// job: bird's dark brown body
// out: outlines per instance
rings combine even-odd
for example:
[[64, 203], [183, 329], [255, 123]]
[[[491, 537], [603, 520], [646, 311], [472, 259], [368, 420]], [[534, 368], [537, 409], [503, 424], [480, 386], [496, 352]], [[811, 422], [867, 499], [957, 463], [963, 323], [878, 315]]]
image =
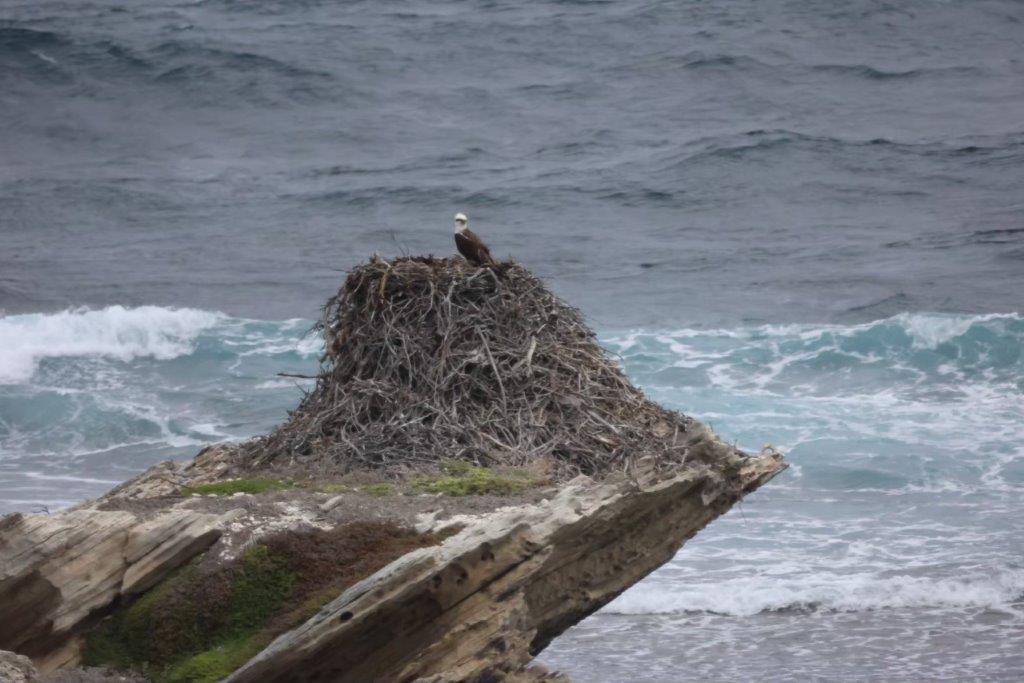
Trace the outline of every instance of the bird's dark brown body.
[[461, 231], [455, 233], [455, 241], [459, 252], [472, 264], [478, 266], [487, 266], [494, 265], [495, 261], [490, 252], [489, 249], [477, 235], [467, 228]]

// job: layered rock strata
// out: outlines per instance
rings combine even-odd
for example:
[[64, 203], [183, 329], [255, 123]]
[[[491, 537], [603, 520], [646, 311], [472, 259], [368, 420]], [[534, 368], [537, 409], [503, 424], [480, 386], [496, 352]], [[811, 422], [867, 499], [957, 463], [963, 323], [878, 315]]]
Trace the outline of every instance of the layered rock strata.
[[499, 680], [522, 674], [529, 661], [557, 636], [670, 559], [687, 539], [785, 467], [779, 454], [769, 451], [756, 458], [726, 457], [723, 470], [689, 470], [670, 477], [638, 481], [626, 479], [597, 484], [582, 476], [562, 488], [554, 498], [537, 505], [500, 510], [474, 519], [424, 523], [434, 531], [454, 523], [466, 526], [441, 546], [414, 551], [343, 593], [302, 626], [283, 635], [228, 679], [233, 683], [281, 681], [468, 681]]
[[79, 509], [53, 515], [9, 515], [0, 519], [0, 647], [31, 656], [42, 672], [78, 663], [79, 640], [76, 636], [88, 627], [90, 619], [118, 600], [128, 599], [155, 585], [172, 570], [208, 548], [220, 535], [221, 516], [171, 509], [146, 519], [132, 512]]
[[[482, 514], [418, 515], [418, 531], [451, 534], [442, 544], [409, 553], [340, 594], [300, 627], [284, 633], [229, 678], [236, 683], [272, 681], [459, 680], [563, 680], [527, 665], [559, 633], [601, 607], [669, 559], [690, 538], [739, 499], [785, 468], [781, 455], [769, 449], [754, 458], [745, 456], [702, 427], [689, 435], [689, 447], [713, 466], [684, 467], [674, 472], [645, 470], [642, 460], [635, 469], [597, 482], [582, 476], [553, 489], [541, 502], [516, 503]], [[43, 673], [78, 664], [82, 637], [105, 615], [159, 583], [172, 570], [216, 545], [214, 552], [227, 553], [264, 531], [330, 526], [341, 521], [324, 516], [339, 511], [338, 496], [325, 494], [289, 501], [284, 491], [273, 504], [255, 505], [246, 497], [216, 501], [168, 495], [183, 485], [225, 474], [224, 451], [213, 451], [186, 465], [161, 464], [102, 498], [57, 515], [10, 515], [0, 520], [0, 647], [30, 656]], [[222, 508], [214, 514], [189, 508], [198, 503], [216, 503]]]

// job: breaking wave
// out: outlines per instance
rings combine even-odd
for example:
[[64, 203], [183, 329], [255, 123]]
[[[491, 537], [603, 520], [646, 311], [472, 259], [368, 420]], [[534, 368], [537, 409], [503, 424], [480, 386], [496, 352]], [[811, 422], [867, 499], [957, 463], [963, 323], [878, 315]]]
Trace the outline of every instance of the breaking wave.
[[608, 615], [709, 613], [733, 616], [748, 616], [764, 612], [819, 611], [851, 612], [895, 608], [973, 607], [1004, 610], [1024, 596], [1024, 570], [1005, 569], [988, 575], [962, 579], [903, 576], [882, 577], [866, 574], [824, 577], [816, 573], [800, 578], [781, 579], [765, 576], [753, 576], [705, 584], [671, 586], [640, 584], [618, 598], [603, 610]]
[[0, 318], [0, 384], [17, 384], [29, 381], [42, 361], [51, 358], [97, 357], [127, 362], [142, 357], [167, 360], [191, 353], [196, 336], [225, 319], [221, 314], [193, 309], [176, 309], [147, 306], [136, 308], [111, 306], [99, 310], [77, 309], [50, 314], [17, 315]]
[[[1024, 482], [1024, 320], [1018, 314], [971, 315], [903, 314], [858, 325], [770, 325], [724, 329], [639, 330], [602, 336], [603, 343], [620, 356], [628, 376], [659, 402], [695, 415], [741, 446], [754, 451], [768, 440], [785, 449], [792, 469], [688, 544], [679, 559], [612, 603], [605, 611], [618, 614], [718, 614], [739, 616], [782, 611], [841, 612], [893, 608], [1004, 608], [1024, 594], [1024, 572], [1008, 552], [1020, 534], [1019, 495]], [[28, 504], [70, 504], [163, 459], [191, 457], [202, 444], [266, 433], [292, 409], [310, 380], [278, 374], [313, 374], [322, 347], [308, 320], [260, 321], [194, 309], [113, 307], [0, 317], [0, 508], [17, 509]]]
[[880, 392], [933, 392], [943, 388], [961, 394], [971, 388], [1019, 388], [1024, 380], [1024, 320], [1018, 314], [962, 315], [907, 313], [858, 325], [816, 325], [790, 324], [731, 329], [686, 329], [654, 333], [640, 330], [608, 338], [608, 344], [631, 363], [647, 385], [678, 384], [683, 374], [685, 384], [718, 387], [739, 391], [793, 395], [844, 396], [867, 394], [878, 396]]

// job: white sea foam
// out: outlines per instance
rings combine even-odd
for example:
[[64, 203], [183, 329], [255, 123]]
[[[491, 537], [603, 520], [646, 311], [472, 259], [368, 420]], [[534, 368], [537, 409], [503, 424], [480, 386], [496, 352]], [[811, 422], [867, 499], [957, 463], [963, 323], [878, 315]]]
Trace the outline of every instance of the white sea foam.
[[319, 335], [307, 334], [300, 339], [296, 346], [296, 352], [303, 356], [310, 356], [317, 355], [323, 352], [324, 348], [324, 344], [323, 340]]
[[[795, 338], [804, 341], [815, 340], [827, 334], [846, 337], [865, 332], [882, 325], [893, 324], [903, 328], [919, 348], [933, 348], [965, 333], [974, 325], [1002, 321], [1018, 321], [1022, 319], [1018, 313], [1001, 313], [969, 316], [935, 313], [901, 313], [889, 318], [851, 325], [827, 324], [770, 324], [753, 327], [729, 329], [717, 328], [681, 328], [656, 335], [667, 343], [673, 339], [713, 338], [740, 340], [756, 339]], [[633, 349], [640, 339], [652, 335], [648, 330], [634, 330], [605, 339], [619, 351]]]
[[41, 360], [46, 358], [95, 356], [127, 361], [141, 357], [150, 357], [167, 360], [189, 353], [197, 335], [223, 319], [222, 314], [194, 309], [179, 309], [150, 306], [131, 308], [111, 306], [100, 310], [77, 309], [50, 314], [14, 315], [0, 318], [0, 384], [20, 384], [30, 380]]
[[870, 574], [856, 574], [847, 576], [812, 574], [804, 578], [786, 578], [755, 576], [722, 580], [713, 584], [683, 584], [668, 586], [651, 582], [637, 585], [608, 605], [603, 612], [614, 614], [673, 614], [703, 612], [739, 616], [749, 616], [760, 612], [810, 608], [849, 612], [893, 608], [963, 607], [1004, 608], [1024, 594], [1024, 570], [1005, 569], [988, 575], [962, 579], [907, 576], [880, 577]]
[[293, 389], [306, 383], [313, 383], [313, 378], [288, 378], [286, 379], [268, 380], [255, 385], [254, 389], [263, 390]]
[[52, 481], [101, 484], [112, 485], [120, 483], [118, 480], [104, 479], [89, 477], [79, 476], [50, 474], [32, 471], [19, 473], [26, 478], [47, 481]]
[[40, 50], [29, 50], [30, 53], [36, 56], [40, 59], [48, 63], [56, 66], [59, 62], [54, 58]]

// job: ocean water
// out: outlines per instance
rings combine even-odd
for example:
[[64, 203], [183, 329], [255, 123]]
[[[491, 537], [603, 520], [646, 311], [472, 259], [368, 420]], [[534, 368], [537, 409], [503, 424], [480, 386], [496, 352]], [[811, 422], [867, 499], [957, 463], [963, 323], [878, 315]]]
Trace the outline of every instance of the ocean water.
[[961, 316], [907, 313], [859, 325], [777, 325], [746, 328], [629, 333], [606, 340], [621, 355], [630, 374], [658, 401], [697, 414], [720, 433], [753, 450], [768, 441], [784, 449], [792, 468], [689, 542], [676, 558], [554, 643], [541, 660], [594, 681], [653, 680], [1018, 680], [1024, 672], [1024, 561], [1022, 557], [1024, 461], [1024, 319], [1016, 315]]
[[[966, 315], [907, 313], [856, 325], [785, 324], [715, 329], [638, 330], [602, 336], [603, 345], [620, 356], [628, 374], [655, 399], [698, 417], [749, 451], [769, 442], [785, 450], [792, 468], [689, 542], [674, 560], [555, 642], [539, 661], [588, 681], [759, 680], [1013, 680], [1024, 668], [1024, 516], [1024, 319], [1015, 314]], [[321, 350], [307, 320], [257, 321], [194, 309], [112, 307], [4, 317], [0, 328], [0, 511], [53, 509], [99, 493], [145, 466], [166, 458], [187, 458], [205, 444], [265, 432], [299, 399], [305, 380], [278, 378], [276, 372], [310, 373]]]
[[0, 511], [58, 509], [99, 493], [157, 461], [189, 457], [205, 444], [266, 432], [298, 401], [306, 382], [276, 375], [314, 371], [321, 345], [305, 332], [348, 268], [373, 253], [451, 253], [450, 216], [462, 209], [497, 254], [522, 261], [585, 313], [634, 381], [657, 400], [696, 416], [744, 448], [782, 447], [793, 467], [688, 543], [674, 560], [556, 641], [538, 659], [583, 681], [776, 680], [1020, 680], [1024, 675], [1024, 67], [1024, 5], [1015, 0], [790, 1], [556, 0], [518, 2], [263, 0], [0, 0]]

